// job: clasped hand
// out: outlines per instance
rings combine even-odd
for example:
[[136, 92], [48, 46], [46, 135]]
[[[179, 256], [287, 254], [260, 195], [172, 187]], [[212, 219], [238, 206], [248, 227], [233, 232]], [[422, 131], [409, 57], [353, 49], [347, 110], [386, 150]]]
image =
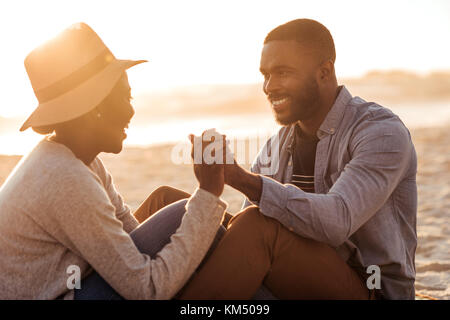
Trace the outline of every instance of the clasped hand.
[[199, 187], [217, 196], [221, 195], [223, 191], [225, 182], [227, 183], [226, 175], [233, 170], [233, 166], [237, 165], [233, 155], [228, 146], [225, 135], [220, 134], [212, 128], [203, 132], [200, 137], [190, 134], [189, 138], [192, 144], [191, 154], [194, 164], [194, 172], [196, 177], [199, 182]]

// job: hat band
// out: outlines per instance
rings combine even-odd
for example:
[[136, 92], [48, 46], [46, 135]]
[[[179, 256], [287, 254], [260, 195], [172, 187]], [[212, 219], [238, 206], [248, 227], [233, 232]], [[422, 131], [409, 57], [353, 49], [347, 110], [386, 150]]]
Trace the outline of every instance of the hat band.
[[104, 51], [88, 63], [72, 73], [49, 86], [34, 92], [40, 104], [51, 100], [56, 98], [70, 91], [100, 72], [115, 59], [109, 49], [105, 49]]

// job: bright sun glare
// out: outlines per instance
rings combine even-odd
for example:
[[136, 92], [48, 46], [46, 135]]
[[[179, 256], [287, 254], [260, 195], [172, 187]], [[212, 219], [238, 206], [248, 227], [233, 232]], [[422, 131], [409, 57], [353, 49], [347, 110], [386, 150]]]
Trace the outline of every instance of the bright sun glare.
[[[3, 75], [0, 79], [3, 100], [0, 109], [0, 117], [19, 117], [24, 119], [37, 105], [22, 62], [29, 51], [73, 23], [83, 21], [91, 25], [118, 58], [133, 59], [146, 59], [151, 62], [128, 71], [134, 97], [141, 92], [153, 92], [188, 85], [257, 83], [262, 80], [258, 70], [262, 42], [268, 31], [280, 24], [299, 17], [313, 18], [321, 22], [330, 29], [335, 41], [337, 52], [336, 70], [339, 77], [353, 77], [362, 75], [370, 70], [404, 69], [423, 73], [439, 69], [450, 69], [450, 43], [442, 38], [450, 33], [450, 1], [362, 1], [352, 0], [341, 2], [329, 0], [317, 1], [176, 1], [54, 1], [4, 1], [0, 6], [0, 24], [2, 47], [0, 63]], [[2, 146], [5, 141], [5, 135], [1, 140]]]

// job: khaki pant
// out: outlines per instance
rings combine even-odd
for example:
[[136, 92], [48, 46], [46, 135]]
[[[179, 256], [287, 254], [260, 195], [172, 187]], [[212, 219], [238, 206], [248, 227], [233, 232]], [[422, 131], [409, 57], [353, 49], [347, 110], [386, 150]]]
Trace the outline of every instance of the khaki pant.
[[[215, 249], [209, 254], [178, 297], [184, 299], [251, 299], [262, 284], [279, 299], [375, 299], [375, 293], [367, 288], [364, 280], [338, 255], [334, 249], [325, 244], [299, 236], [290, 231], [274, 219], [264, 216], [255, 205], [245, 209], [232, 218], [227, 225], [227, 230]], [[181, 199], [189, 197], [188, 193], [169, 187], [160, 187], [136, 211], [135, 216], [140, 222], [164, 206]]]
[[[181, 190], [168, 186], [161, 186], [152, 192], [148, 197], [139, 207], [133, 214], [140, 224], [159, 210], [168, 205], [179, 200], [188, 198], [192, 195]], [[226, 227], [232, 216], [231, 214], [225, 212], [224, 218], [222, 224]]]
[[151, 193], [149, 196], [140, 206], [134, 213], [134, 216], [140, 224], [160, 209], [172, 203], [182, 199], [188, 198], [192, 195], [181, 190], [166, 186], [161, 186]]

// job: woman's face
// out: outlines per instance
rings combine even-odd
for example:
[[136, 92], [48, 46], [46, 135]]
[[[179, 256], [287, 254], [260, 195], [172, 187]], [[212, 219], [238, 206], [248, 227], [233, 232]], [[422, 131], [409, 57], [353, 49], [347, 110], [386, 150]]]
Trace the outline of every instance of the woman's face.
[[96, 132], [96, 141], [100, 144], [100, 148], [103, 152], [116, 153], [121, 152], [123, 145], [123, 140], [127, 137], [125, 130], [128, 126], [129, 123], [135, 112], [131, 103], [131, 90], [126, 73], [124, 74], [115, 86], [110, 94], [102, 102], [96, 109], [98, 120], [98, 124]]

